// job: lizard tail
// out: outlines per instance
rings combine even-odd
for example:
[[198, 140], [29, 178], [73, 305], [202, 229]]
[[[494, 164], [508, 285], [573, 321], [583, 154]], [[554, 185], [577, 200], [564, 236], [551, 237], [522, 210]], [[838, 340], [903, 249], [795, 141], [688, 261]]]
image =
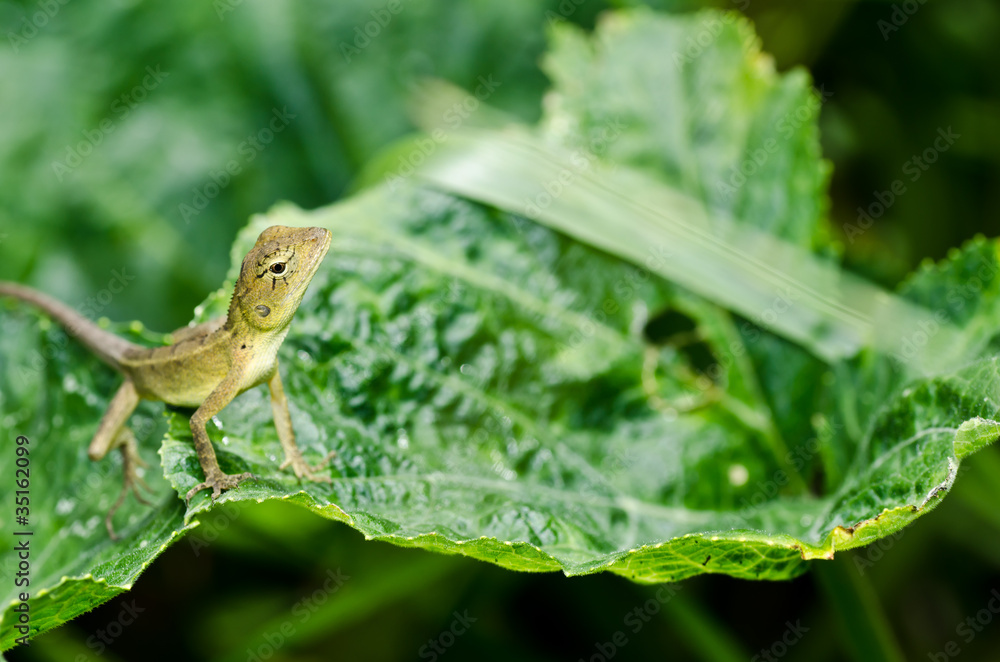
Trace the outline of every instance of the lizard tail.
[[39, 308], [61, 325], [71, 335], [79, 340], [103, 361], [116, 369], [121, 370], [121, 361], [126, 352], [139, 346], [129, 342], [103, 329], [73, 309], [49, 296], [31, 288], [10, 282], [0, 281], [0, 296], [9, 296], [29, 303]]

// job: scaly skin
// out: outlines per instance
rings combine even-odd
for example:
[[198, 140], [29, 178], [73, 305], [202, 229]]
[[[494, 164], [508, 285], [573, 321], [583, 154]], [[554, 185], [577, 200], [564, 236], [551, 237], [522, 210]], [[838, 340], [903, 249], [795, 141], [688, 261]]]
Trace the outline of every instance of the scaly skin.
[[172, 405], [197, 408], [190, 420], [195, 448], [206, 479], [185, 494], [188, 501], [200, 490], [211, 488], [213, 499], [253, 476], [249, 473], [230, 475], [221, 470], [205, 429], [206, 423], [240, 393], [267, 381], [276, 427], [286, 457], [281, 469], [291, 466], [297, 477], [330, 483], [330, 476], [318, 475], [305, 462], [295, 442], [288, 406], [278, 369], [277, 352], [309, 284], [329, 248], [331, 236], [326, 229], [273, 226], [265, 230], [244, 259], [226, 317], [176, 331], [171, 345], [154, 348], [142, 347], [111, 334], [67, 306], [35, 290], [14, 283], [0, 282], [0, 294], [27, 301], [43, 310], [104, 361], [122, 373], [125, 379], [103, 416], [87, 453], [97, 461], [116, 448], [122, 452], [125, 477], [121, 494], [105, 519], [109, 535], [116, 540], [111, 519], [130, 489], [142, 501], [136, 486], [142, 484], [134, 470], [140, 462], [134, 437], [125, 424], [141, 399], [160, 400]]

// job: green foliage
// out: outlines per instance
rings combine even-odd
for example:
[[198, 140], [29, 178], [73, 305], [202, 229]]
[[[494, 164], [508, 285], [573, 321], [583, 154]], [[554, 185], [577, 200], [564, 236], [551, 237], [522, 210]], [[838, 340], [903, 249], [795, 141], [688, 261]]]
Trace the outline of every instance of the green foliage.
[[829, 164], [821, 159], [816, 118], [826, 95], [811, 88], [808, 74], [799, 69], [778, 77], [770, 57], [760, 51], [760, 43], [750, 23], [738, 13], [702, 12], [665, 19], [647, 10], [606, 15], [592, 40], [574, 26], [557, 26], [543, 67], [554, 84], [542, 122], [548, 133], [572, 146], [596, 153], [612, 164], [623, 163], [637, 167], [702, 201], [710, 211], [730, 217], [802, 246], [825, 246], [827, 231], [824, 218]]
[[[990, 351], [996, 304], [996, 244], [979, 240], [938, 268], [923, 270], [902, 291], [911, 300], [959, 324], [976, 360], [915, 380], [893, 359], [871, 347], [849, 361], [820, 361], [781, 338], [733, 316], [715, 300], [653, 275], [655, 262], [688, 246], [651, 247], [650, 261], [635, 265], [511, 213], [407, 183], [396, 183], [310, 213], [284, 205], [254, 219], [233, 245], [229, 283], [259, 231], [271, 224], [322, 225], [336, 238], [280, 353], [299, 442], [311, 462], [334, 450], [330, 484], [303, 484], [277, 469], [282, 455], [263, 391], [250, 391], [224, 410], [208, 429], [225, 471], [252, 471], [261, 479], [224, 494], [217, 503], [284, 499], [390, 543], [476, 558], [518, 571], [612, 572], [642, 583], [673, 581], [705, 573], [767, 579], [793, 578], [813, 560], [890, 535], [937, 505], [956, 479], [962, 458], [996, 439], [1000, 371]], [[593, 41], [559, 28], [546, 66], [557, 90], [543, 123], [546, 136], [578, 150], [623, 113], [626, 131], [606, 145], [605, 159], [652, 176], [745, 228], [831, 255], [824, 224], [826, 167], [820, 159], [806, 76], [775, 76], [746, 24], [713, 13], [671, 20], [623, 12], [610, 18]], [[218, 513], [204, 494], [185, 513], [178, 497], [201, 479], [185, 412], [168, 411], [166, 423], [147, 404], [136, 417], [151, 467], [146, 475], [162, 502], [151, 510], [128, 501], [120, 516], [123, 542], [109, 542], [100, 521], [118, 491], [117, 462], [88, 463], [85, 447], [115, 386], [114, 375], [48, 323], [14, 305], [5, 307], [0, 353], [5, 359], [0, 417], [5, 431], [29, 435], [37, 490], [32, 503], [33, 546], [33, 625], [46, 631], [125, 590], [164, 548], [203, 518]], [[776, 143], [757, 175], [730, 193], [725, 186], [735, 168], [771, 139]], [[714, 44], [694, 57], [682, 50], [690, 34], [722, 25]], [[13, 593], [7, 591], [0, 646], [14, 643]], [[781, 142], [771, 133], [800, 108], [809, 108], [798, 128]], [[209, 297], [196, 321], [225, 312], [226, 288]], [[677, 319], [688, 321], [693, 342], [678, 340]], [[979, 289], [957, 291], [971, 273], [982, 279]], [[6, 545], [13, 526], [0, 519]], [[151, 453], [161, 436], [160, 462]], [[148, 343], [158, 338], [131, 329]]]

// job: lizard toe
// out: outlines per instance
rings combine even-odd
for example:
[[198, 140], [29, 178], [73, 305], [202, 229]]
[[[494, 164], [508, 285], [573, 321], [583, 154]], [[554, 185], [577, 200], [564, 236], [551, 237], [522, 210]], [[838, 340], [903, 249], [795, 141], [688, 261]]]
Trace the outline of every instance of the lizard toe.
[[194, 487], [189, 490], [185, 496], [185, 501], [189, 503], [192, 498], [200, 491], [209, 487], [211, 487], [207, 481], [203, 481]]

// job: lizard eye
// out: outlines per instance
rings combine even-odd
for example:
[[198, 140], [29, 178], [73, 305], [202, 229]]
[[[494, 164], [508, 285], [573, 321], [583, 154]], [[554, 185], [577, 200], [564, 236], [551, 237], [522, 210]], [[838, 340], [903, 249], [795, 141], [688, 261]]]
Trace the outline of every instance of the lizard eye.
[[279, 275], [285, 272], [286, 266], [284, 262], [276, 262], [269, 267], [269, 271], [275, 275]]

